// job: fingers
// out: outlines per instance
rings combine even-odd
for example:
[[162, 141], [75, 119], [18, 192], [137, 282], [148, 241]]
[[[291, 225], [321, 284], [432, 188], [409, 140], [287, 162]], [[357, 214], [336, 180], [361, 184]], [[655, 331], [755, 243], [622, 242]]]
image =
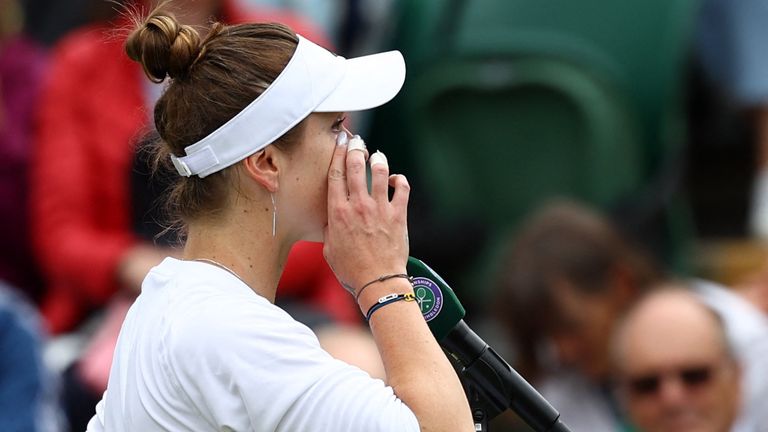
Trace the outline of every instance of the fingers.
[[[357, 135], [347, 141], [348, 136], [346, 132], [341, 132], [337, 140], [337, 146], [334, 152], [328, 174], [328, 185], [329, 203], [347, 201], [349, 195], [368, 196], [368, 189], [366, 179], [366, 159], [368, 159], [368, 153], [363, 140]], [[388, 189], [391, 185], [396, 190], [391, 203], [406, 207], [410, 188], [404, 176], [398, 175], [390, 176], [387, 158], [383, 153], [378, 151], [370, 156], [371, 177], [371, 191], [370, 196], [377, 202], [388, 202]]]
[[394, 188], [394, 192], [393, 197], [391, 203], [395, 206], [402, 208], [407, 208], [408, 201], [410, 193], [410, 186], [405, 176], [401, 175], [391, 175], [389, 178], [389, 185]]
[[370, 164], [372, 177], [371, 196], [378, 202], [384, 202], [388, 201], [388, 186], [389, 170], [387, 158], [383, 153], [376, 151], [370, 158]]
[[366, 162], [365, 160], [366, 154], [364, 141], [356, 134], [350, 141], [346, 158], [346, 163], [347, 185], [350, 195], [360, 196], [368, 194], [366, 179]]
[[336, 203], [346, 201], [348, 194], [345, 171], [346, 173], [345, 162], [347, 154], [347, 137], [345, 132], [341, 132], [337, 140], [337, 145], [334, 151], [328, 173], [328, 197], [329, 203]]

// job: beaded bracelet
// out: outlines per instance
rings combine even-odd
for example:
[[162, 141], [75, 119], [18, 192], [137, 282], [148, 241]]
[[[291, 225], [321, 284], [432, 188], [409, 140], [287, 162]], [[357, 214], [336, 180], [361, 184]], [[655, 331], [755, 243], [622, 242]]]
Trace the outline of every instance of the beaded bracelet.
[[365, 318], [366, 322], [370, 321], [372, 314], [377, 310], [385, 306], [403, 300], [401, 301], [411, 302], [416, 300], [416, 296], [412, 293], [398, 294], [389, 294], [380, 298], [368, 311]]
[[373, 284], [395, 278], [404, 278], [408, 280], [412, 285], [412, 277], [406, 274], [387, 274], [389, 275], [384, 275], [377, 278], [363, 285], [357, 292], [354, 299], [358, 302], [361, 295], [366, 288]]

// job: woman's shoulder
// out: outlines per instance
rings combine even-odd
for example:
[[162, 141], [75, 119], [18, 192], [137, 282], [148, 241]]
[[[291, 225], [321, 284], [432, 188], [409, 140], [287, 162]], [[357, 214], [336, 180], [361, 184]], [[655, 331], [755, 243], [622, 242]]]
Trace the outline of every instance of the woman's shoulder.
[[[308, 370], [327, 371], [330, 366], [330, 358], [322, 349], [317, 338], [311, 330], [294, 319], [284, 311], [254, 293], [243, 292], [235, 281], [222, 277], [216, 285], [212, 280], [198, 277], [191, 283], [182, 283], [175, 287], [176, 291], [168, 302], [162, 324], [162, 349], [166, 354], [166, 361], [182, 382], [194, 382], [205, 371], [214, 372], [205, 378], [216, 382], [209, 383], [209, 387], [232, 381], [261, 380], [268, 376], [275, 377], [279, 374], [304, 373]], [[277, 365], [290, 365], [277, 371]]]
[[182, 345], [187, 343], [220, 345], [224, 343], [242, 345], [244, 340], [266, 342], [270, 340], [272, 344], [301, 342], [306, 344], [316, 342], [316, 337], [307, 327], [293, 319], [290, 315], [253, 291], [240, 280], [227, 272], [208, 264], [177, 260], [168, 258], [151, 272], [142, 289], [149, 295], [165, 299], [164, 318], [171, 339]]

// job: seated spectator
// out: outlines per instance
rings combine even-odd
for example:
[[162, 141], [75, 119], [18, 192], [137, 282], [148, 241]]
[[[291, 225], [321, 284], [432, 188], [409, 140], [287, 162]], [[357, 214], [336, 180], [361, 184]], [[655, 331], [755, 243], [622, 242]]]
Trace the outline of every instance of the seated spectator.
[[[535, 213], [522, 227], [501, 267], [504, 271], [499, 278], [497, 306], [501, 320], [507, 324], [517, 352], [516, 364], [523, 375], [533, 380], [541, 392], [561, 413], [564, 419], [574, 430], [613, 431], [621, 429], [626, 421], [610, 389], [610, 339], [613, 328], [624, 313], [642, 296], [664, 280], [664, 275], [650, 259], [623, 237], [609, 220], [588, 208], [574, 202], [554, 202]], [[754, 416], [766, 399], [768, 380], [762, 360], [768, 356], [768, 325], [764, 314], [739, 294], [712, 283], [692, 279], [688, 284], [702, 299], [716, 308], [726, 322], [726, 329], [748, 377], [744, 390], [745, 407], [739, 422], [754, 426]]]
[[686, 432], [690, 431], [727, 432], [733, 429], [741, 404], [741, 368], [727, 338], [722, 319], [686, 288], [671, 287], [654, 291], [633, 306], [619, 327], [614, 339], [614, 361], [618, 392], [633, 424], [643, 432]]

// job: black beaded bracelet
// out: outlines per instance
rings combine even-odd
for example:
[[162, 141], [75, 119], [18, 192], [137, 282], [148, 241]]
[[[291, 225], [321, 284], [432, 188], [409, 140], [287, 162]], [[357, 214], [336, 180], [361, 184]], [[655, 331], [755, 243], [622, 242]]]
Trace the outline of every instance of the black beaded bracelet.
[[404, 278], [408, 280], [412, 285], [412, 277], [406, 274], [387, 274], [389, 275], [384, 275], [369, 282], [362, 286], [357, 292], [354, 299], [358, 302], [361, 295], [366, 288], [373, 284], [395, 278]]
[[366, 314], [366, 322], [370, 321], [372, 314], [377, 310], [385, 306], [402, 300], [408, 302], [414, 301], [417, 299], [413, 293], [406, 293], [404, 294], [390, 294], [382, 297], [372, 306], [371, 306]]

